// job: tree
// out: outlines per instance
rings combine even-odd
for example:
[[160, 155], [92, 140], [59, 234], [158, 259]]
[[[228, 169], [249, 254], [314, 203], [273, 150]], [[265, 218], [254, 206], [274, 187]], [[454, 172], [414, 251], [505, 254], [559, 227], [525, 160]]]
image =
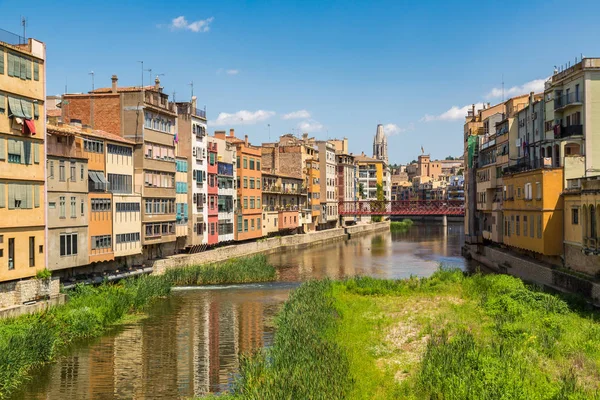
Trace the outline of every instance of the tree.
[[[376, 189], [376, 196], [377, 200], [371, 203], [371, 212], [379, 212], [383, 213], [385, 209], [385, 198], [382, 184], [377, 184]], [[371, 218], [373, 222], [381, 222], [382, 218], [382, 215], [375, 215]]]
[[359, 195], [361, 199], [365, 198], [364, 189], [364, 185], [363, 183], [359, 183]]
[[456, 160], [456, 158], [452, 156], [449, 156], [444, 159], [446, 160]]

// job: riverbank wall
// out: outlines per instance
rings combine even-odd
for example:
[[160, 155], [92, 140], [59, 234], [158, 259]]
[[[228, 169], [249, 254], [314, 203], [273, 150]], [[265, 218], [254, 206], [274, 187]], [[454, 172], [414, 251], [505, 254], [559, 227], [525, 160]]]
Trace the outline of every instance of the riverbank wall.
[[519, 278], [525, 281], [541, 285], [551, 289], [569, 293], [573, 293], [581, 295], [585, 297], [596, 305], [600, 305], [600, 284], [584, 277], [572, 274], [543, 264], [534, 260], [528, 259], [512, 253], [505, 249], [481, 245], [476, 245], [466, 244], [463, 248], [463, 255], [476, 261], [493, 271], [499, 273], [509, 274]]
[[168, 269], [182, 267], [189, 265], [197, 265], [223, 261], [227, 259], [242, 257], [258, 254], [271, 254], [275, 252], [308, 247], [332, 242], [345, 240], [353, 236], [381, 231], [390, 230], [390, 223], [387, 221], [378, 223], [362, 224], [346, 227], [295, 235], [260, 239], [254, 242], [242, 243], [193, 254], [183, 254], [175, 255], [153, 262], [153, 274], [161, 274]]

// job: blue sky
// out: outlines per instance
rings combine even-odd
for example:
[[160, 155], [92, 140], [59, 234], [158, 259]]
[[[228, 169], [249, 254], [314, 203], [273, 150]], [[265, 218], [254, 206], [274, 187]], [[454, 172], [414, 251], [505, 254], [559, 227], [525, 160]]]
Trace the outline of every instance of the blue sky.
[[[121, 86], [141, 84], [141, 59], [154, 75], [163, 73], [161, 84], [180, 101], [191, 98], [191, 80], [201, 108], [206, 105], [211, 130], [235, 128], [239, 135], [248, 134], [253, 143], [269, 141], [269, 123], [271, 139], [288, 132], [309, 131], [318, 138], [349, 137], [351, 151], [370, 154], [377, 123], [383, 123], [387, 129], [390, 162], [404, 163], [418, 156], [422, 144], [426, 152], [438, 158], [461, 154], [464, 107], [472, 103], [500, 101], [498, 94], [503, 74], [507, 94], [516, 94], [538, 89], [556, 65], [564, 64], [580, 56], [600, 56], [600, 1], [410, 1], [293, 1], [131, 2], [109, 0], [85, 3], [65, 0], [58, 3], [31, 1], [18, 4], [0, 0], [0, 28], [17, 33], [22, 32], [18, 21], [23, 14], [29, 19], [27, 35], [47, 42], [47, 94], [62, 94], [67, 83], [69, 92], [84, 92], [91, 89], [90, 70], [95, 72], [96, 87], [109, 86], [111, 74], [118, 74]], [[150, 79], [146, 70], [144, 83]]]

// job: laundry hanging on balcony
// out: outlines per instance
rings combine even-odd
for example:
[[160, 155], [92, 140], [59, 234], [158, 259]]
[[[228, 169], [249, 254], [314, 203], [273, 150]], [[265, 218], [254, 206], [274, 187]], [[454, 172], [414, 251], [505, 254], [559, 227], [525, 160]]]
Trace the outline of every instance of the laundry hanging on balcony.
[[36, 134], [36, 130], [34, 122], [32, 121], [34, 112], [34, 105], [31, 101], [8, 96], [9, 110], [9, 117], [13, 117], [13, 122], [20, 126], [22, 133], [34, 135]]

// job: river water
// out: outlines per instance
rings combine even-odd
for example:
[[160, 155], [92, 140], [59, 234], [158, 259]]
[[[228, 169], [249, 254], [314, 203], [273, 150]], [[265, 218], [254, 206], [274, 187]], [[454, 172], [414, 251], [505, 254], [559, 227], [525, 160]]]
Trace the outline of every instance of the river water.
[[240, 355], [271, 344], [274, 334], [273, 319], [289, 292], [303, 280], [326, 277], [337, 278], [354, 275], [367, 275], [383, 278], [399, 278], [431, 275], [441, 264], [468, 269], [470, 265], [460, 254], [464, 233], [462, 224], [450, 224], [447, 229], [438, 224], [416, 224], [407, 232], [396, 233], [386, 232], [357, 237], [349, 240], [301, 250], [287, 251], [269, 256], [271, 263], [279, 268], [280, 282], [265, 284], [176, 289], [168, 299], [160, 300], [151, 307], [148, 318], [116, 327], [101, 338], [74, 344], [56, 362], [32, 372], [34, 377], [15, 395], [14, 399], [179, 399], [227, 389], [239, 365]]

